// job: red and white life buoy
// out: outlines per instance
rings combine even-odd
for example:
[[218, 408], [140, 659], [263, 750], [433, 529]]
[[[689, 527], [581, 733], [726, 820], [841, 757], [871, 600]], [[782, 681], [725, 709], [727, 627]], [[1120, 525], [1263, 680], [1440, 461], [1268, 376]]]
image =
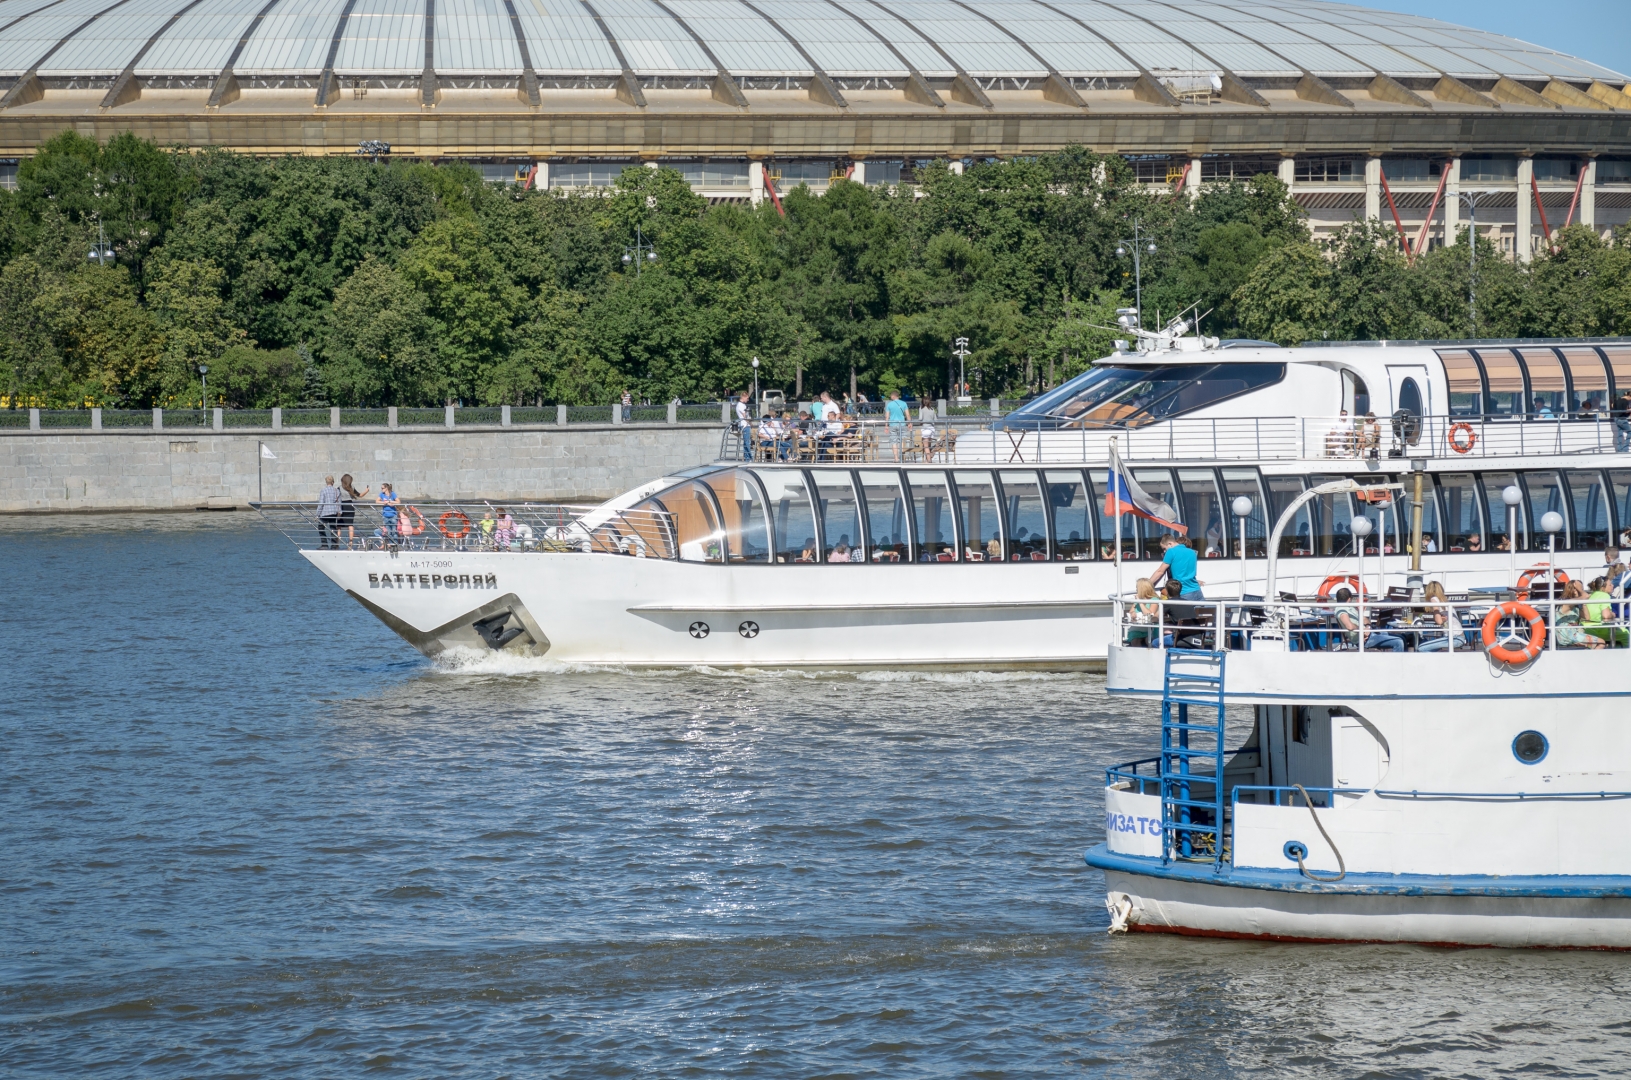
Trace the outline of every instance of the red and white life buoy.
[[1537, 577], [1549, 577], [1555, 585], [1567, 585], [1571, 579], [1567, 573], [1560, 568], [1555, 568], [1545, 562], [1530, 568], [1522, 574], [1517, 583], [1517, 599], [1527, 601], [1530, 597], [1530, 587]]
[[[1522, 667], [1534, 661], [1543, 650], [1546, 637], [1545, 621], [1535, 609], [1520, 601], [1508, 601], [1491, 609], [1482, 622], [1482, 641], [1487, 655], [1493, 660], [1512, 667]], [[1505, 642], [1510, 639], [1500, 637], [1500, 624], [1509, 619], [1521, 619], [1528, 623], [1528, 643], [1521, 649], [1508, 646]]]
[[[1465, 454], [1469, 452], [1475, 447], [1477, 440], [1477, 435], [1472, 425], [1465, 422], [1458, 422], [1450, 427], [1447, 435], [1450, 448], [1458, 454]], [[1463, 442], [1462, 436], [1466, 437]]]
[[1357, 593], [1362, 591], [1369, 596], [1369, 590], [1365, 589], [1359, 577], [1355, 574], [1335, 574], [1326, 578], [1319, 588], [1317, 594], [1320, 599], [1328, 599], [1333, 591], [1340, 585], [1348, 585]]

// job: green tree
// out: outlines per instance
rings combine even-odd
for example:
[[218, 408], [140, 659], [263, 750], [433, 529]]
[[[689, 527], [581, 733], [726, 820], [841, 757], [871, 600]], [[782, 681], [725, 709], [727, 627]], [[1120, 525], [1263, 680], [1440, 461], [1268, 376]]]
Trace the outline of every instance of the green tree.
[[439, 328], [427, 311], [424, 296], [385, 261], [369, 257], [337, 292], [329, 315], [320, 382], [331, 399], [353, 405], [416, 405], [443, 399], [449, 391], [436, 346]]
[[1286, 244], [1269, 252], [1259, 261], [1233, 298], [1241, 326], [1247, 336], [1289, 345], [1320, 338], [1327, 333], [1331, 311], [1330, 282], [1333, 267], [1320, 249], [1309, 243]]
[[199, 365], [213, 365], [230, 346], [249, 344], [246, 332], [233, 324], [221, 291], [226, 279], [223, 270], [210, 261], [161, 260], [148, 289], [148, 304], [163, 335], [163, 351], [159, 362], [158, 387], [164, 401], [186, 406], [199, 401], [202, 408], [220, 404], [225, 396], [215, 389], [208, 401], [192, 396], [201, 390]]

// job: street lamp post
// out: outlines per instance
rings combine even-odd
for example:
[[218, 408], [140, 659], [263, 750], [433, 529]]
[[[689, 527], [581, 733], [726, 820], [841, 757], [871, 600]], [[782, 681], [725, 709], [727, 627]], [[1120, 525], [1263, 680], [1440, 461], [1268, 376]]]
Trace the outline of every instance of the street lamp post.
[[1141, 221], [1134, 221], [1134, 237], [1130, 240], [1122, 240], [1116, 251], [1117, 257], [1126, 257], [1130, 249], [1133, 258], [1135, 271], [1135, 306], [1137, 314], [1137, 327], [1143, 330], [1142, 317], [1141, 284], [1141, 260], [1143, 254], [1154, 254], [1157, 249], [1153, 242], [1145, 242], [1146, 235], [1142, 231]]
[[201, 377], [201, 410], [204, 414], [201, 424], [207, 424], [208, 420], [207, 389], [207, 378], [208, 366], [202, 363], [197, 366]]
[[98, 217], [98, 236], [96, 244], [88, 254], [88, 260], [95, 261], [101, 266], [106, 266], [108, 261], [115, 258], [115, 253], [106, 240], [103, 224]]
[[1240, 587], [1240, 599], [1244, 602], [1246, 597], [1247, 577], [1247, 562], [1246, 535], [1247, 521], [1253, 510], [1253, 503], [1249, 497], [1243, 495], [1235, 498], [1230, 506], [1239, 523]]
[[1564, 523], [1562, 516], [1555, 511], [1549, 511], [1541, 516], [1540, 526], [1548, 535], [1548, 566], [1550, 570], [1550, 579], [1549, 592], [1552, 633], [1549, 647], [1555, 651], [1557, 644], [1557, 584], [1558, 578], [1556, 568], [1555, 549], [1557, 533], [1563, 529]]
[[1359, 650], [1363, 653], [1367, 629], [1364, 598], [1365, 594], [1364, 559], [1367, 539], [1373, 530], [1373, 524], [1369, 517], [1360, 516], [1353, 519], [1350, 526], [1351, 533], [1355, 539], [1358, 558], [1358, 594], [1357, 601]]
[[952, 354], [957, 357], [959, 362], [958, 369], [959, 376], [956, 393], [950, 396], [960, 405], [967, 404], [971, 401], [966, 393], [966, 359], [970, 352], [968, 348], [968, 337], [957, 337]]
[[1473, 191], [1459, 193], [1460, 201], [1467, 207], [1469, 215], [1469, 247], [1470, 251], [1469, 290], [1470, 337], [1477, 338], [1476, 287], [1476, 207], [1479, 201], [1495, 193], [1484, 191]]
[[751, 363], [753, 370], [754, 398], [754, 410], [756, 415], [763, 415], [763, 410], [761, 404], [759, 385], [759, 370], [760, 362], [758, 356], [753, 356]]
[[1510, 556], [1510, 565], [1514, 583], [1517, 578], [1518, 550], [1518, 539], [1516, 535], [1517, 514], [1522, 498], [1521, 490], [1515, 485], [1509, 485], [1502, 490], [1502, 500], [1507, 508], [1507, 538]]
[[636, 245], [626, 246], [621, 260], [625, 267], [633, 263], [638, 278], [644, 262], [655, 262], [657, 258], [654, 243], [646, 241], [639, 226], [636, 229]]

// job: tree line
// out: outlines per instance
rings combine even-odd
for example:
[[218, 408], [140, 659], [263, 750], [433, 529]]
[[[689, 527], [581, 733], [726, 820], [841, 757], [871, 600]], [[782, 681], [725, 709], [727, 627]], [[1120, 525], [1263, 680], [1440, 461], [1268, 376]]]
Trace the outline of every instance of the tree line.
[[[917, 171], [917, 185], [878, 189], [838, 180], [821, 196], [796, 188], [774, 206], [707, 205], [674, 169], [632, 167], [608, 190], [565, 194], [489, 184], [471, 167], [333, 157], [254, 158], [217, 149], [163, 148], [126, 133], [103, 145], [66, 131], [21, 164], [15, 191], [0, 192], [0, 345], [7, 405], [185, 407], [202, 403], [198, 365], [207, 364], [210, 406], [607, 403], [626, 390], [651, 401], [714, 399], [751, 383], [754, 356], [765, 387], [945, 394], [952, 341], [968, 337], [967, 377], [975, 396], [1023, 396], [1069, 378], [1112, 349], [1116, 308], [1131, 304], [1136, 285], [1131, 255], [1117, 254], [1137, 229], [1156, 250], [1143, 254], [1140, 278], [1147, 324], [1197, 305], [1207, 334], [1277, 341], [1631, 334], [1631, 244], [1574, 226], [1528, 265], [1513, 264], [1480, 238], [1475, 270], [1463, 241], [1408, 260], [1391, 229], [1359, 222], [1320, 242], [1276, 177], [1205, 186], [1195, 199], [1138, 185], [1124, 159], [1075, 148], [1035, 158], [973, 164], [960, 175], [941, 162]], [[627, 258], [638, 235], [654, 243], [657, 259]]]

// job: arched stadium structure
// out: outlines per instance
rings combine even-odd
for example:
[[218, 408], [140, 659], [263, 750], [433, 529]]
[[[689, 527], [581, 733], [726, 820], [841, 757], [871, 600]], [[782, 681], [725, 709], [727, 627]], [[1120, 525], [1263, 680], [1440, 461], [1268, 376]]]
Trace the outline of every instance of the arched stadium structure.
[[355, 153], [361, 144], [388, 144], [396, 155], [478, 162], [493, 178], [523, 175], [552, 188], [604, 184], [629, 162], [672, 162], [708, 197], [761, 199], [771, 184], [824, 186], [837, 174], [873, 184], [908, 181], [922, 160], [1022, 156], [1074, 144], [1130, 156], [1142, 180], [1184, 187], [1271, 170], [1284, 178], [1321, 228], [1364, 214], [1436, 240], [1459, 227], [1461, 191], [1486, 190], [1477, 219], [1514, 256], [1527, 257], [1543, 232], [1569, 220], [1609, 229], [1631, 214], [1631, 89], [1625, 74], [1521, 41], [1423, 18], [1310, 0], [362, 0], [0, 0], [0, 153], [19, 157], [65, 127], [102, 139], [127, 130], [163, 143], [219, 145], [256, 153]]

